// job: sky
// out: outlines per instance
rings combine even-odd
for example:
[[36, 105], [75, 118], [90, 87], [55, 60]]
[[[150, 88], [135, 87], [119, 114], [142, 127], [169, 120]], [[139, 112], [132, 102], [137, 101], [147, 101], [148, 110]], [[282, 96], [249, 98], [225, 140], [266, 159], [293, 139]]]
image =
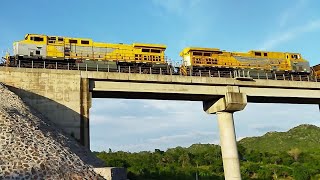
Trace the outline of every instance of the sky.
[[[263, 1], [249, 0], [245, 1], [227, 0], [95, 0], [88, 1], [82, 0], [31, 0], [25, 1], [12, 0], [1, 2], [0, 24], [0, 50], [1, 56], [7, 50], [12, 51], [12, 42], [23, 39], [25, 34], [30, 33], [76, 37], [92, 38], [95, 42], [126, 43], [130, 44], [136, 42], [163, 44], [167, 45], [166, 56], [176, 62], [180, 62], [179, 52], [186, 47], [191, 46], [219, 48], [223, 50], [232, 51], [266, 50], [271, 51], [298, 52], [313, 65], [320, 63], [320, 54], [319, 50], [320, 34], [320, 1], [314, 0], [275, 0]], [[203, 111], [201, 102], [142, 100], [108, 99], [93, 99], [93, 105], [90, 111], [90, 124], [91, 150], [98, 151], [112, 149], [132, 152], [158, 149], [165, 150], [172, 147], [180, 146], [187, 147], [195, 143], [219, 143], [219, 134], [216, 115], [208, 115]], [[252, 136], [260, 136], [269, 131], [285, 131], [297, 125], [306, 123], [320, 126], [320, 118], [319, 107], [315, 105], [259, 104], [248, 104], [245, 110], [234, 114], [237, 139]]]

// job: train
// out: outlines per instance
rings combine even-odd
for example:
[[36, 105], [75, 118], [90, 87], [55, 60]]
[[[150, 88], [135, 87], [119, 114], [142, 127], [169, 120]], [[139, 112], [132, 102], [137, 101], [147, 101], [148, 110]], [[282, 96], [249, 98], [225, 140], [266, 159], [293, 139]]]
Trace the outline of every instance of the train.
[[313, 71], [316, 78], [317, 76], [317, 79], [320, 79], [320, 64], [313, 66]]
[[186, 75], [193, 72], [203, 71], [202, 72], [208, 71], [221, 70], [225, 69], [228, 70], [238, 70], [236, 69], [247, 70], [253, 72], [275, 72], [285, 74], [310, 74], [311, 70], [308, 60], [303, 59], [300, 53], [278, 52], [260, 51], [256, 51], [252, 50], [248, 52], [229, 52], [215, 48], [208, 48], [190, 47], [186, 47], [179, 53], [183, 60], [181, 67], [182, 74]]
[[132, 43], [134, 44], [112, 43], [97, 42], [87, 38], [79, 38], [59, 36], [50, 36], [42, 34], [26, 34], [23, 40], [13, 42], [13, 55], [7, 55], [5, 58], [7, 66], [15, 66], [30, 67], [28, 66], [36, 67], [53, 68], [59, 66], [66, 66], [68, 63], [68, 69], [86, 66], [86, 68], [99, 66], [99, 68], [106, 68], [111, 71], [132, 72], [140, 71], [144, 69], [145, 73], [156, 73], [200, 76], [203, 75], [210, 76], [210, 72], [215, 72], [219, 71], [219, 75], [224, 72], [229, 72], [241, 70], [249, 72], [254, 76], [260, 73], [260, 75], [267, 74], [302, 75], [318, 74], [316, 76], [320, 77], [320, 66], [311, 67], [308, 61], [302, 57], [301, 53], [285, 52], [276, 52], [251, 50], [247, 52], [231, 52], [215, 48], [193, 47], [186, 47], [179, 53], [182, 60], [179, 66], [174, 66], [165, 56], [166, 45], [160, 44]]
[[111, 69], [117, 69], [120, 65], [123, 70], [129, 67], [134, 71], [141, 67], [152, 67], [152, 69], [157, 69], [161, 68], [166, 70], [170, 67], [166, 60], [164, 52], [166, 49], [166, 45], [156, 44], [135, 43], [131, 44], [115, 43], [110, 43], [96, 42], [91, 39], [85, 38], [78, 38], [58, 36], [51, 36], [40, 34], [26, 34], [24, 39], [13, 43], [13, 55], [6, 57], [6, 63], [10, 66], [15, 65], [19, 62], [21, 66], [30, 66], [32, 61], [32, 66], [41, 66], [45, 62], [48, 69], [55, 64], [68, 64], [72, 68], [75, 64], [96, 66], [97, 63], [100, 67], [100, 68], [107, 67]]

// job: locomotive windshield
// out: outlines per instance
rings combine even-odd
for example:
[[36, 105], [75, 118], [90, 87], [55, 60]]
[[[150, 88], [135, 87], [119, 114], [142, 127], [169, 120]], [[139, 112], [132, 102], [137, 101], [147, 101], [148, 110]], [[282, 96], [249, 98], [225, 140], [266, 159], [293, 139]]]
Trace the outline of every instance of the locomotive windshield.
[[294, 59], [300, 59], [300, 56], [296, 54], [294, 54], [290, 56]]

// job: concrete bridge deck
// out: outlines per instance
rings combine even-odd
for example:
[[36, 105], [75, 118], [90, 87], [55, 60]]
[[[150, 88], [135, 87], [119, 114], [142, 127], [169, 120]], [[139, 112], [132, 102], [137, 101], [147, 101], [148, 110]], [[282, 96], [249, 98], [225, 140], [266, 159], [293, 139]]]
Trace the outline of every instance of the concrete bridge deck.
[[241, 81], [231, 78], [205, 77], [197, 77], [183, 76], [138, 74], [118, 73], [90, 72], [82, 71], [80, 73], [81, 78], [89, 79], [90, 83], [89, 89], [94, 98], [116, 98], [145, 99], [175, 100], [204, 101], [218, 99], [224, 96], [227, 90], [244, 93], [248, 96], [248, 102], [263, 103], [284, 103], [307, 104], [316, 104], [320, 102], [320, 83], [315, 82], [280, 80], [265, 80]]

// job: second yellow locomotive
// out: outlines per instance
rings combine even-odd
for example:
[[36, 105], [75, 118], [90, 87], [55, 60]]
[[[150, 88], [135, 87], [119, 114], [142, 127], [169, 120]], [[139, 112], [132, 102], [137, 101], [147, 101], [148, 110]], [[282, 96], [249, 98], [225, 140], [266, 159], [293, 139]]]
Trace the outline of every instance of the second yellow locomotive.
[[319, 64], [315, 66], [313, 66], [314, 74], [319, 80], [320, 78], [320, 64]]
[[302, 58], [301, 54], [297, 53], [270, 52], [266, 51], [233, 52], [222, 51], [216, 48], [208, 48], [188, 47], [181, 51], [180, 55], [183, 59], [183, 64], [180, 69], [182, 74], [186, 75], [192, 71], [207, 70], [221, 70], [226, 69], [230, 70], [241, 69], [268, 71], [275, 71], [287, 73], [308, 74], [310, 73], [310, 66], [308, 61]]

